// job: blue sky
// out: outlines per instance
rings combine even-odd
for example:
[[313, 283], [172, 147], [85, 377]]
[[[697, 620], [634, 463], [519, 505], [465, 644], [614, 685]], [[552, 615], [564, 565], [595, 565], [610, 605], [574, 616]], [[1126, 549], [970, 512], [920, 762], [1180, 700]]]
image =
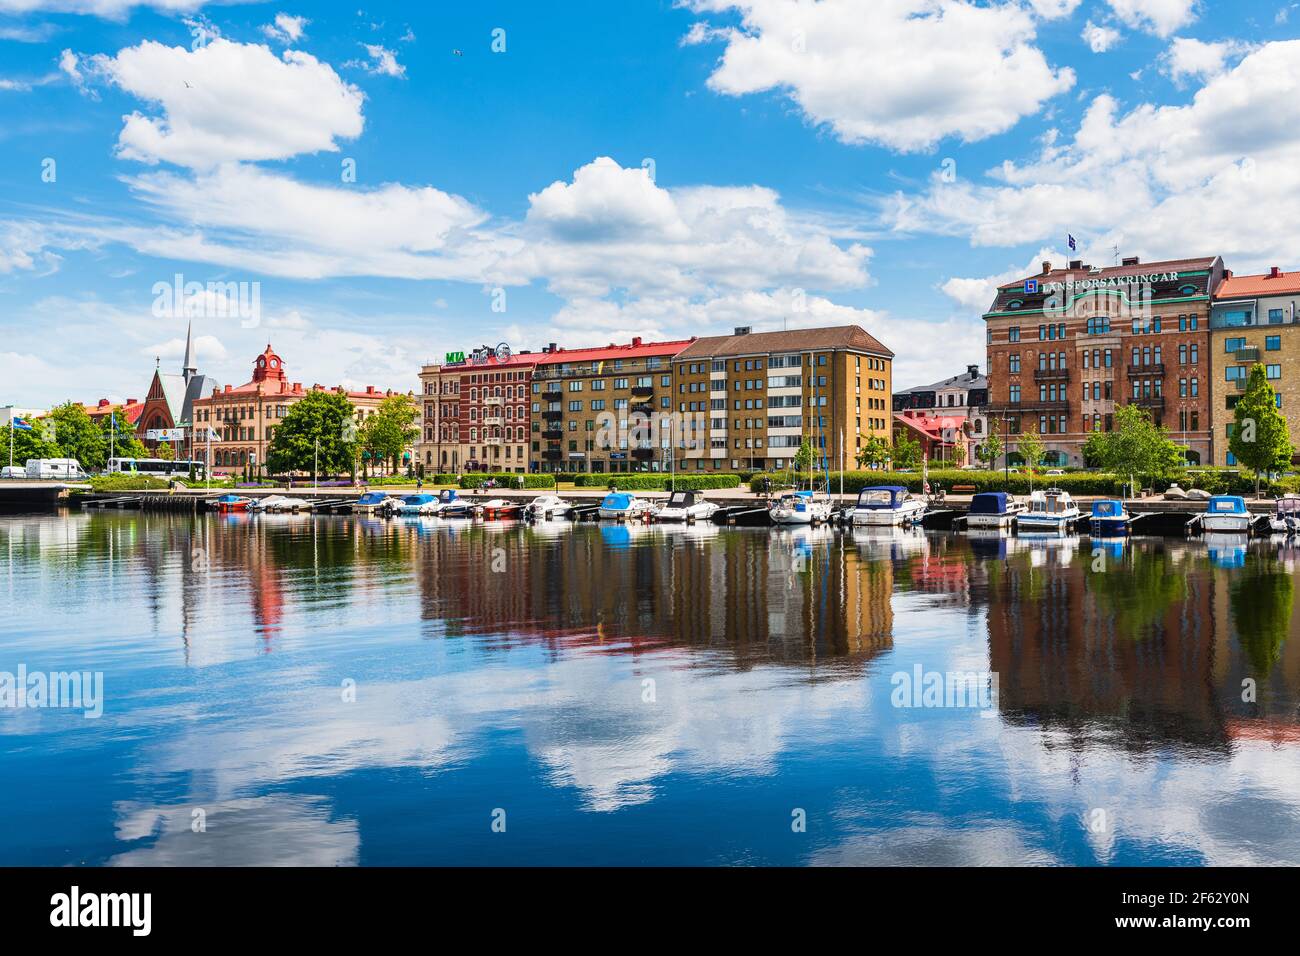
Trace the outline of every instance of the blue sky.
[[1299, 208], [1300, 6], [1278, 2], [1211, 3], [1192, 0], [711, 0], [411, 5], [0, 0], [0, 402], [36, 407], [70, 399], [142, 397], [156, 357], [178, 367], [186, 318], [159, 307], [159, 283], [227, 283], [192, 299], [201, 370], [237, 385], [268, 339], [285, 358], [291, 378], [312, 383], [414, 388], [419, 364], [450, 351], [506, 340], [517, 349], [718, 333], [739, 324], [773, 328], [858, 322], [896, 351], [898, 386], [939, 379], [983, 358], [982, 312], [995, 285], [1063, 252], [1068, 231], [1091, 262], [1220, 253], [1236, 271], [1300, 265], [1289, 236]]

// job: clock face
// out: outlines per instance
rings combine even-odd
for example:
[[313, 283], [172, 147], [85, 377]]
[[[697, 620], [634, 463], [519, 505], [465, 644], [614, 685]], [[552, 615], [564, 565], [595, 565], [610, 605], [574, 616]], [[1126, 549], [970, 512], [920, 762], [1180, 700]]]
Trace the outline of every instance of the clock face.
[[496, 357], [498, 360], [503, 362], [508, 361], [512, 354], [510, 346], [506, 343], [502, 342], [496, 347], [495, 352]]

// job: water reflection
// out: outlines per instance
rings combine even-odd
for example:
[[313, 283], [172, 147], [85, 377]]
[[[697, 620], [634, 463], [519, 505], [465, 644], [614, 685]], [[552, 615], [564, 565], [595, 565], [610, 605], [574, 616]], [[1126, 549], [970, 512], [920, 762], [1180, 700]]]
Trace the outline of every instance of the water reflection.
[[[9, 772], [41, 782], [43, 800], [0, 798], [13, 824], [0, 839], [0, 862], [223, 863], [889, 862], [1300, 862], [1299, 642], [1294, 639], [1295, 548], [1284, 541], [935, 535], [906, 529], [743, 529], [407, 519], [76, 513], [0, 520], [4, 634], [0, 667], [104, 669], [110, 701], [102, 721], [56, 711], [0, 709], [0, 758]], [[996, 673], [1000, 689], [992, 720], [968, 709], [891, 707], [890, 675], [913, 669]], [[505, 804], [538, 825], [492, 843], [483, 814]], [[811, 821], [805, 841], [790, 840], [788, 807], [805, 807]], [[219, 839], [190, 830], [194, 807], [221, 823]], [[1113, 815], [1100, 831], [1086, 819], [1098, 807]]]

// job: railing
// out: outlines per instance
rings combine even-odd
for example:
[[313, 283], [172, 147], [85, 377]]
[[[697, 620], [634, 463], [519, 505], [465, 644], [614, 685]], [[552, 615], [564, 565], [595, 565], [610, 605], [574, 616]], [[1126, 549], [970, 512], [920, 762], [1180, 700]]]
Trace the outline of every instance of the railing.
[[542, 452], [542, 456], [544, 459], [553, 461], [561, 459], [563, 452], [559, 449], [547, 449]]
[[543, 418], [549, 421], [553, 421], [562, 419], [564, 414], [563, 410], [548, 410], [550, 409], [540, 412]]
[[631, 394], [635, 397], [648, 397], [653, 395], [654, 390], [652, 386], [634, 386], [631, 390]]
[[632, 457], [639, 460], [650, 460], [656, 457], [657, 450], [654, 448], [639, 448], [631, 449]]
[[1235, 351], [1235, 360], [1239, 362], [1258, 362], [1260, 359], [1260, 351], [1258, 347], [1244, 347]]
[[559, 401], [563, 398], [563, 392], [555, 388], [542, 392], [541, 396], [544, 401]]
[[1070, 373], [1068, 369], [1035, 369], [1033, 375], [1035, 381], [1063, 381], [1068, 382], [1070, 379]]
[[498, 426], [504, 423], [503, 417], [499, 415], [495, 415], [493, 416], [485, 416], [482, 420], [483, 424], [491, 426]]
[[1129, 403], [1145, 408], [1163, 411], [1165, 405], [1164, 396], [1142, 396], [1130, 398]]
[[1011, 403], [1003, 405], [991, 405], [987, 407], [987, 415], [996, 416], [1004, 414], [1017, 414], [1034, 411], [1045, 410], [1068, 410], [1070, 403], [1068, 399], [1055, 401], [1033, 399], [1025, 400], [1020, 403]]
[[1127, 367], [1129, 376], [1159, 376], [1163, 377], [1165, 374], [1165, 365], [1162, 363], [1153, 363], [1149, 364], [1135, 365], [1131, 364]]
[[552, 440], [558, 440], [562, 438], [564, 432], [560, 429], [546, 429], [541, 432], [543, 439]]

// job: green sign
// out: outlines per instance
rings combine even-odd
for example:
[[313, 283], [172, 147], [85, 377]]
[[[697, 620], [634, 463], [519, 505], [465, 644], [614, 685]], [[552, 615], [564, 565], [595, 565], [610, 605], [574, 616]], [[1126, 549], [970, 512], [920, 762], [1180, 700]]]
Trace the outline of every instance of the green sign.
[[462, 350], [458, 352], [448, 352], [445, 356], [445, 364], [460, 364], [465, 362], [465, 354]]

